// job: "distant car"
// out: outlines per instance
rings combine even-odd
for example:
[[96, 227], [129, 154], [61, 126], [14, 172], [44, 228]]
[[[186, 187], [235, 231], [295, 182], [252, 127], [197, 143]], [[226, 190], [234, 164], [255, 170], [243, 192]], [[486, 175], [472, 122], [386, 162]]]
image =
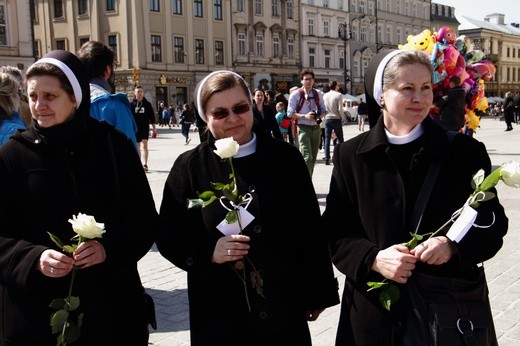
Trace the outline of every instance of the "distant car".
[[344, 121], [345, 123], [348, 122], [357, 122], [358, 113], [357, 112], [357, 101], [350, 100], [346, 99], [343, 100]]

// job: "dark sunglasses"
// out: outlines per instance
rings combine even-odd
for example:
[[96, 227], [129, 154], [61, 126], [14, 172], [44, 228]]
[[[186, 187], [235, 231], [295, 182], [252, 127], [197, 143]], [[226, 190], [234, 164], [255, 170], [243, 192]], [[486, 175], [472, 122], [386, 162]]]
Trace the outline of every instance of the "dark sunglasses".
[[230, 113], [231, 110], [234, 114], [239, 115], [249, 112], [251, 109], [251, 105], [246, 103], [242, 104], [240, 104], [235, 106], [230, 109], [232, 110], [226, 109], [220, 109], [210, 113], [215, 119], [222, 119], [227, 117]]

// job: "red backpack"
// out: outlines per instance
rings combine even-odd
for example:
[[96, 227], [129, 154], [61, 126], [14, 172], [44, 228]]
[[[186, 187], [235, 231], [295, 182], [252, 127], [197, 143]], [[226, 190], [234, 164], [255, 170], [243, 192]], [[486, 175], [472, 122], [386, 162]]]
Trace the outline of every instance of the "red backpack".
[[[305, 92], [303, 87], [299, 89], [298, 90], [300, 98], [296, 107], [296, 113], [300, 113], [299, 112], [303, 106], [303, 104], [305, 100]], [[318, 108], [318, 113], [320, 113], [320, 100], [318, 92], [313, 88], [310, 90], [312, 91], [315, 102]]]

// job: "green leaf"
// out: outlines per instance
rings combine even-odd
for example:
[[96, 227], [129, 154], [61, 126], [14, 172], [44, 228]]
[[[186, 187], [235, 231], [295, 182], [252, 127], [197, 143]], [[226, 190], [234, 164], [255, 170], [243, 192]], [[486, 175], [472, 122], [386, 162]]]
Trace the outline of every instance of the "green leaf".
[[483, 181], [481, 185], [479, 186], [480, 190], [485, 191], [487, 191], [497, 185], [498, 182], [501, 178], [501, 167], [499, 167], [488, 175]]
[[219, 191], [222, 190], [228, 186], [228, 184], [218, 183], [212, 183], [210, 184], [214, 187], [213, 188]]
[[217, 198], [214, 194], [209, 200], [205, 201], [203, 207], [204, 205], [204, 207], [209, 205], [216, 200], [217, 200]]
[[205, 191], [198, 195], [200, 199], [206, 201], [215, 196], [215, 193], [212, 191]]
[[228, 188], [226, 188], [222, 190], [224, 197], [231, 201], [236, 202], [235, 200], [237, 196], [236, 191], [232, 191]]
[[237, 210], [233, 209], [226, 214], [226, 218], [225, 218], [228, 224], [232, 224], [238, 221], [238, 215]]
[[73, 324], [69, 324], [65, 329], [64, 338], [65, 343], [68, 344], [78, 340], [80, 336], [80, 327]]
[[69, 313], [66, 309], [62, 309], [55, 312], [55, 313], [51, 315], [50, 324], [50, 325], [52, 329], [52, 334], [55, 334], [61, 332], [65, 323], [66, 323], [69, 315]]
[[414, 233], [410, 233], [410, 234], [412, 237], [412, 239], [406, 243], [405, 244], [406, 247], [411, 250], [415, 248], [418, 244], [420, 242], [424, 239], [423, 235], [418, 234]]
[[398, 288], [394, 285], [389, 285], [380, 293], [379, 298], [379, 300], [383, 306], [383, 307], [389, 311], [391, 310], [391, 308], [392, 304], [398, 301], [400, 297], [400, 292]]
[[64, 251], [70, 254], [72, 254], [76, 249], [78, 245], [77, 244], [73, 244], [71, 245], [65, 245], [63, 248]]
[[75, 296], [70, 296], [69, 298], [65, 299], [65, 302], [68, 303], [69, 307], [69, 311], [73, 311], [77, 309], [79, 307], [80, 303], [80, 298]]
[[63, 242], [56, 236], [49, 232], [47, 232], [51, 240], [61, 249], [65, 246]]
[[65, 299], [61, 298], [57, 298], [52, 301], [49, 306], [50, 307], [55, 310], [58, 310], [63, 309], [66, 307], [66, 303]]
[[367, 291], [367, 292], [373, 290], [378, 289], [387, 285], [388, 285], [388, 283], [384, 281], [382, 282], [372, 282], [371, 281], [367, 282], [367, 284], [370, 288]]

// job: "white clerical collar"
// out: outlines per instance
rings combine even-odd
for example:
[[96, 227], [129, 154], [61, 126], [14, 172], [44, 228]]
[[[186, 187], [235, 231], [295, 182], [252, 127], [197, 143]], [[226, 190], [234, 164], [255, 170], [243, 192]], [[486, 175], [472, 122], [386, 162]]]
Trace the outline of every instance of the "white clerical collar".
[[232, 157], [237, 158], [248, 156], [256, 152], [256, 147], [257, 141], [255, 133], [252, 133], [252, 138], [248, 143], [240, 145], [239, 148], [238, 152]]
[[385, 127], [385, 132], [388, 140], [390, 144], [400, 145], [409, 143], [415, 140], [421, 136], [424, 132], [424, 128], [422, 124], [420, 124], [415, 127], [407, 134], [402, 136], [398, 136], [391, 134]]

